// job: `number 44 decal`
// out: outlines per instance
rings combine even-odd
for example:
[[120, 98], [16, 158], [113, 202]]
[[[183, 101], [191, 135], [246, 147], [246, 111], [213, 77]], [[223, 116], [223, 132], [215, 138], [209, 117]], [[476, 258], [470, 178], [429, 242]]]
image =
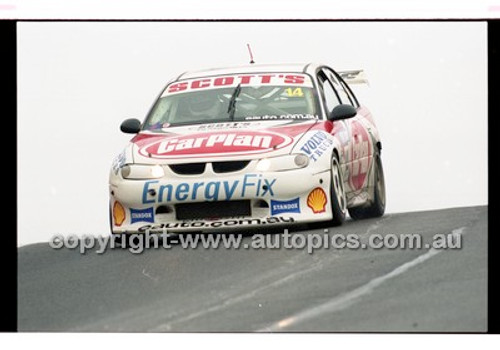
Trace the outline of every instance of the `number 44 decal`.
[[302, 88], [298, 87], [293, 89], [291, 88], [284, 89], [288, 97], [300, 97], [304, 96], [304, 94], [302, 90]]

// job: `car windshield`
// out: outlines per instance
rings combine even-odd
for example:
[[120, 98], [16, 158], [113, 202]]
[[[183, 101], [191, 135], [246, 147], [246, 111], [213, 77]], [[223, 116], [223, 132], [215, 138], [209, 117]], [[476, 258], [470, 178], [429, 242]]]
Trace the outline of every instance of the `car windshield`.
[[169, 85], [154, 106], [144, 125], [145, 130], [156, 130], [178, 125], [200, 124], [217, 122], [290, 119], [301, 120], [318, 118], [316, 101], [313, 86], [309, 76], [302, 74], [290, 74], [285, 73], [269, 75], [250, 75], [224, 76], [177, 82]]

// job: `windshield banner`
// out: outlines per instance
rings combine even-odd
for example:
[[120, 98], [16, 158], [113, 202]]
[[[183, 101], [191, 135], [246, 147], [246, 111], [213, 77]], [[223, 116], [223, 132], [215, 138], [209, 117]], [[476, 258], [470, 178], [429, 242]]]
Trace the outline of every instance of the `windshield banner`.
[[250, 74], [230, 75], [199, 78], [179, 81], [171, 84], [166, 88], [162, 96], [172, 95], [172, 94], [203, 90], [204, 89], [211, 89], [235, 87], [241, 84], [241, 86], [288, 86], [313, 87], [311, 79], [308, 75], [296, 73], [275, 73], [269, 74]]

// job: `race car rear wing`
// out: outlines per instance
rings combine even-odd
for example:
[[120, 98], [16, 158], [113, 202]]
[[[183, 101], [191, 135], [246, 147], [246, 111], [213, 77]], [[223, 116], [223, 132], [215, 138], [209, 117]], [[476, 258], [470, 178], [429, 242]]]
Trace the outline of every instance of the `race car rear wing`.
[[339, 71], [338, 73], [347, 84], [365, 84], [369, 85], [369, 82], [365, 73], [364, 70], [350, 70], [348, 71]]

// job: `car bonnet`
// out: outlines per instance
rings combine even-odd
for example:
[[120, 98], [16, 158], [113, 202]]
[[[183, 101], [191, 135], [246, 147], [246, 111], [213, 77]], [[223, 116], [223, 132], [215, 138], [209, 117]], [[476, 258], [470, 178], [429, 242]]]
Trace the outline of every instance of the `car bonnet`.
[[306, 121], [290, 120], [229, 122], [170, 127], [164, 128], [159, 132], [143, 131], [135, 136], [131, 141], [132, 152], [134, 159], [134, 163], [151, 164], [178, 164], [205, 161], [250, 160], [289, 154], [299, 139], [319, 121], [315, 119]]

